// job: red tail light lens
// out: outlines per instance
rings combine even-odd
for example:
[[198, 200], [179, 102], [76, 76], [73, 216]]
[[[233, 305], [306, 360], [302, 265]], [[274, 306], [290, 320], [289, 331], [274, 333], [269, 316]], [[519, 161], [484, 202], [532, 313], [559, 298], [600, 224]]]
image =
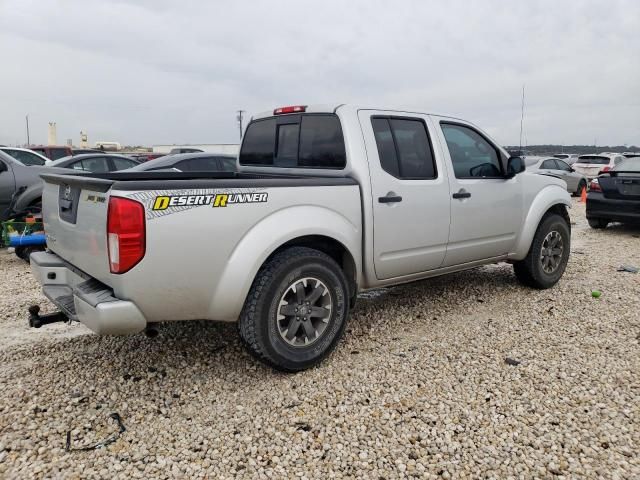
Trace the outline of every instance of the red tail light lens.
[[145, 227], [144, 208], [142, 204], [136, 201], [119, 197], [110, 197], [108, 207], [107, 230], [107, 238], [110, 269], [111, 273], [119, 274], [127, 272], [137, 264], [145, 255], [146, 236]]
[[600, 174], [607, 172], [611, 170], [611, 167], [610, 166], [606, 166], [602, 168], [599, 173]]
[[589, 190], [593, 192], [602, 192], [601, 186], [600, 186], [598, 181], [596, 180], [598, 179], [593, 179], [595, 180], [592, 180], [589, 186]]
[[274, 115], [284, 114], [297, 113], [301, 113], [306, 111], [306, 106], [299, 105], [297, 106], [289, 106], [278, 108], [273, 111]]

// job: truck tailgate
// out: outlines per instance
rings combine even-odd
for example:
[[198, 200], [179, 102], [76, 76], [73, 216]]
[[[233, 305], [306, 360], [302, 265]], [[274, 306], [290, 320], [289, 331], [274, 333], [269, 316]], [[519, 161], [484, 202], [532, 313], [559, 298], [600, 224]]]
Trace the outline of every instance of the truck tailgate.
[[44, 184], [43, 195], [43, 218], [48, 248], [69, 263], [82, 269], [82, 271], [109, 285], [110, 273], [108, 257], [106, 228], [109, 191], [112, 181], [71, 175], [43, 175]]

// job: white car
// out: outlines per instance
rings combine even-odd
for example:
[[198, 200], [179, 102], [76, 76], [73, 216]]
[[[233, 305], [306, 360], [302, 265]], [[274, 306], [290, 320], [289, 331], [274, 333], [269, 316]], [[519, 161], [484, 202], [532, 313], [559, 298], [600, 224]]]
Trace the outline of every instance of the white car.
[[31, 150], [25, 148], [13, 147], [9, 147], [1, 146], [0, 150], [9, 155], [21, 163], [26, 166], [35, 166], [33, 165], [42, 166], [48, 163], [49, 159], [38, 153]]
[[568, 164], [563, 160], [553, 157], [527, 157], [525, 160], [527, 170], [539, 174], [550, 175], [565, 181], [567, 185], [567, 191], [573, 195], [579, 195], [583, 189], [587, 188], [588, 183], [586, 177], [582, 174], [578, 173]]
[[579, 156], [578, 154], [557, 153], [559, 154], [554, 154], [553, 157], [563, 160], [565, 162], [569, 165], [573, 165], [577, 160]]
[[575, 171], [585, 176], [589, 181], [595, 178], [602, 172], [606, 172], [612, 169], [616, 165], [620, 163], [625, 157], [619, 153], [614, 153], [604, 152], [606, 153], [581, 155], [578, 159], [572, 166]]

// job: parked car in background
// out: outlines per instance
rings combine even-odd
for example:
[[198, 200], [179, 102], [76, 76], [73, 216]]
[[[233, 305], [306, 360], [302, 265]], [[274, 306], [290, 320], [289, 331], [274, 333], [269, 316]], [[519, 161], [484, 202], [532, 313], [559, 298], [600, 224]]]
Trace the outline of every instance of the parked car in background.
[[8, 154], [17, 160], [24, 165], [29, 166], [37, 165], [38, 166], [42, 166], [47, 163], [48, 159], [40, 154], [29, 149], [24, 148], [12, 147], [0, 147], [0, 150]]
[[606, 153], [594, 154], [580, 155], [577, 160], [572, 166], [576, 172], [583, 174], [589, 181], [595, 178], [602, 172], [607, 172], [624, 159], [623, 154], [604, 152]]
[[[121, 155], [100, 153], [98, 154], [86, 154], [66, 157], [50, 163], [39, 172], [44, 173], [55, 171], [68, 173], [69, 169], [77, 171], [100, 173], [106, 173], [130, 168], [139, 164], [141, 162]], [[16, 211], [23, 211], [32, 205], [39, 205], [41, 201], [43, 187], [42, 182], [35, 181], [17, 194], [14, 202]]]
[[626, 158], [633, 158], [640, 157], [640, 152], [623, 152], [622, 156], [623, 155]]
[[610, 222], [633, 223], [640, 223], [640, 158], [632, 157], [624, 160], [606, 173], [599, 176], [591, 181], [590, 190], [587, 196], [586, 215], [589, 225], [593, 228], [605, 228]]
[[103, 173], [127, 169], [139, 165], [140, 161], [123, 155], [100, 153], [91, 153], [65, 157], [49, 164], [49, 166], [99, 173]]
[[190, 147], [176, 147], [178, 148], [173, 148], [169, 153], [169, 155], [185, 153], [197, 153], [204, 152], [202, 149]]
[[29, 149], [40, 154], [46, 157], [51, 160], [57, 160], [66, 156], [72, 155], [72, 151], [70, 147], [66, 146], [34, 146]]
[[579, 195], [583, 188], [587, 188], [588, 182], [585, 176], [575, 171], [572, 167], [562, 160], [554, 157], [534, 157], [535, 161], [531, 162], [532, 157], [526, 158], [527, 170], [536, 173], [555, 176], [565, 181], [567, 185], [567, 191], [572, 194]]
[[72, 155], [76, 155], [92, 153], [104, 153], [104, 151], [102, 150], [97, 149], [93, 148], [72, 148]]
[[1, 151], [0, 152], [0, 221], [4, 221], [12, 217], [16, 214], [29, 211], [38, 212], [41, 210], [41, 194], [34, 197], [24, 197], [21, 195], [35, 185], [42, 191], [42, 180], [39, 174], [46, 173], [68, 173], [68, 170], [52, 167], [33, 165], [35, 166], [26, 166], [11, 156]]
[[559, 154], [554, 154], [553, 157], [560, 159], [564, 161], [568, 164], [571, 165], [576, 162], [579, 156], [578, 154], [574, 154], [558, 153]]
[[130, 169], [133, 171], [172, 171], [181, 172], [198, 171], [202, 172], [219, 171], [236, 171], [236, 161], [237, 157], [233, 155], [221, 155], [202, 152], [203, 153], [191, 153], [168, 155], [143, 163]]
[[137, 153], [130, 153], [126, 155], [130, 157], [140, 161], [141, 162], [145, 162], [168, 155], [164, 153], [156, 153], [150, 152], [144, 153], [135, 152]]

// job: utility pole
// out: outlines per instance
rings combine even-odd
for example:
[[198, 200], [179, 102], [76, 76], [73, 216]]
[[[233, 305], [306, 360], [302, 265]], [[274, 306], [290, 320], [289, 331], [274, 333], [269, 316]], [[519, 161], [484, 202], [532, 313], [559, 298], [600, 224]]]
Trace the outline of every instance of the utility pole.
[[521, 114], [520, 133], [520, 154], [522, 154], [522, 146], [523, 128], [524, 108], [525, 87], [524, 83], [522, 89]]
[[27, 149], [30, 145], [30, 141], [29, 128], [29, 117], [27, 113], [26, 118], [26, 126], [27, 144]]
[[239, 131], [240, 139], [242, 139], [243, 129], [243, 113], [245, 113], [245, 111], [243, 110], [238, 110], [237, 120], [239, 123]]

